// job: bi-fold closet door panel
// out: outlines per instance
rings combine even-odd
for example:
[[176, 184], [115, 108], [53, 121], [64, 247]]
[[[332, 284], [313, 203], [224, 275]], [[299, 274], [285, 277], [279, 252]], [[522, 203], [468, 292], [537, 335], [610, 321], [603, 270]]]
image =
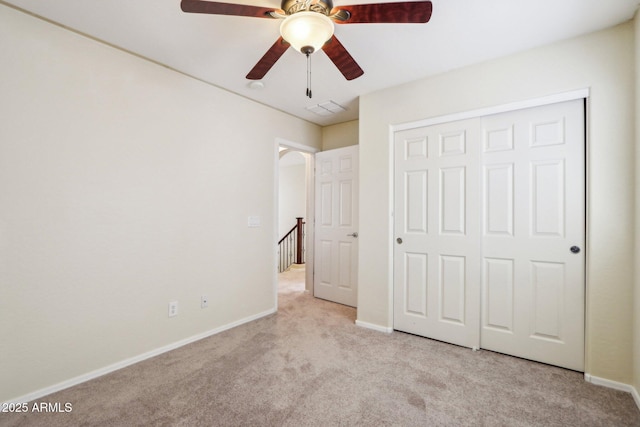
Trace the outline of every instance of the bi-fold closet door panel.
[[[584, 370], [584, 255], [585, 233], [584, 108], [582, 99], [568, 102], [399, 132], [395, 133], [395, 210], [395, 233], [402, 243], [394, 242], [394, 328], [400, 330], [470, 347], [480, 347], [577, 370]], [[441, 144], [454, 129], [464, 130], [465, 153], [442, 160]], [[465, 176], [465, 186], [453, 184], [463, 168]], [[455, 207], [465, 206], [463, 216], [451, 215]], [[455, 306], [451, 297], [465, 294]], [[463, 312], [465, 316], [463, 321], [450, 314]]]

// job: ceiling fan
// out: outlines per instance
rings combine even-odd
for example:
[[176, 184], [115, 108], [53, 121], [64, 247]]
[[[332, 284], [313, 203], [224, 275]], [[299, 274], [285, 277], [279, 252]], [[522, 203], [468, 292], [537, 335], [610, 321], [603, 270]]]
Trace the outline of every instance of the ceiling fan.
[[339, 24], [378, 23], [425, 23], [429, 21], [432, 11], [432, 2], [423, 0], [386, 3], [362, 4], [334, 7], [332, 0], [282, 0], [281, 9], [201, 0], [181, 0], [181, 8], [183, 12], [243, 16], [283, 20], [280, 29], [281, 35], [247, 75], [248, 80], [261, 80], [290, 46], [308, 56], [321, 48], [347, 80], [352, 80], [361, 76], [364, 72], [334, 34], [334, 22]]

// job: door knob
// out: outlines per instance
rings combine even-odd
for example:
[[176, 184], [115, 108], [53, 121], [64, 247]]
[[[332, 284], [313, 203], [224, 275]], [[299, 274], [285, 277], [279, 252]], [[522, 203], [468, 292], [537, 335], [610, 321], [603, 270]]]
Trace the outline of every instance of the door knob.
[[579, 248], [581, 247], [576, 246], [572, 246], [570, 249], [571, 252], [575, 254], [579, 253], [581, 249]]
[[347, 234], [347, 236], [348, 236], [356, 238], [358, 237], [358, 232], [353, 232], [355, 233]]
[[404, 241], [400, 238], [397, 238], [396, 240], [398, 244], [402, 244], [403, 242]]

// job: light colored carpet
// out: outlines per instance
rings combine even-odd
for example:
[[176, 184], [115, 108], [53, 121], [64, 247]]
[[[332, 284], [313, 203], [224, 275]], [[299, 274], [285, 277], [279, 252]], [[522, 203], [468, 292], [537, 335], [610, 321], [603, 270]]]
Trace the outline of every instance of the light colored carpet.
[[305, 265], [292, 264], [289, 269], [278, 276], [278, 290], [279, 296], [284, 296], [285, 294], [298, 293], [304, 292], [305, 288]]
[[398, 332], [389, 335], [354, 326], [355, 309], [317, 299], [303, 292], [303, 286], [286, 276], [300, 275], [299, 269], [284, 274], [280, 287], [278, 313], [200, 341], [42, 399], [46, 402], [73, 402], [73, 412], [65, 414], [0, 415], [0, 425], [7, 426], [333, 426], [640, 426], [640, 412], [629, 394], [585, 383], [582, 374], [486, 351], [473, 352], [467, 349]]

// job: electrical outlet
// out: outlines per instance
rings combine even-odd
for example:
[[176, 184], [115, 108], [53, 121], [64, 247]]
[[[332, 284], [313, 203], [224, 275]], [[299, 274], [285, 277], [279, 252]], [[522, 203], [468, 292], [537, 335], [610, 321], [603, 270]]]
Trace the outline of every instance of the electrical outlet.
[[206, 295], [202, 295], [201, 298], [201, 308], [203, 308], [203, 309], [208, 307], [208, 297]]
[[168, 309], [168, 315], [169, 317], [173, 317], [178, 315], [178, 301], [171, 301], [173, 302], [169, 302]]

